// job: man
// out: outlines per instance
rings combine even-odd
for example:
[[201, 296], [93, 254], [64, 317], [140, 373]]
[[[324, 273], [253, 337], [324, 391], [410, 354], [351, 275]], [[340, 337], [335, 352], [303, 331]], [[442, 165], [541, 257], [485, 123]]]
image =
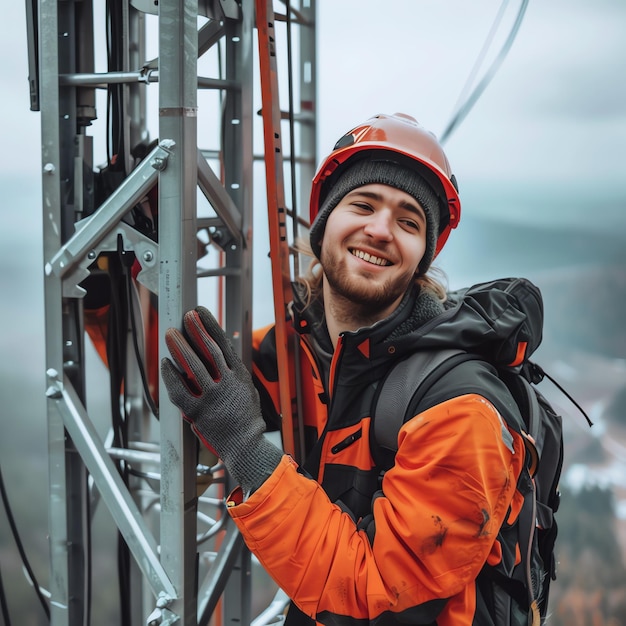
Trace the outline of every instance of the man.
[[414, 351], [454, 347], [472, 349], [465, 342], [494, 341], [502, 323], [507, 337], [517, 322], [502, 314], [495, 325], [481, 317], [481, 311], [445, 307], [445, 290], [427, 272], [460, 217], [460, 202], [448, 162], [435, 138], [407, 115], [377, 116], [342, 136], [312, 182], [310, 244], [315, 260], [307, 276], [295, 283], [291, 322], [300, 340], [301, 387], [306, 439], [306, 459], [302, 467], [264, 438], [265, 423], [279, 420], [276, 399], [277, 374], [271, 327], [255, 334], [254, 372], [260, 398], [248, 373], [209, 311], [200, 307], [184, 316], [184, 333], [169, 328], [165, 337], [174, 362], [163, 359], [162, 374], [172, 401], [179, 406], [201, 440], [218, 454], [239, 486], [229, 498], [228, 507], [249, 548], [292, 601], [286, 624], [492, 624], [497, 622], [493, 585], [479, 576], [484, 565], [516, 558], [505, 551], [498, 534], [505, 519], [511, 523], [519, 510], [515, 489], [526, 455], [519, 430], [506, 425], [522, 422], [515, 403], [490, 364], [475, 360], [461, 364], [431, 388], [397, 435], [397, 452], [390, 468], [382, 465], [374, 439], [371, 408], [376, 388], [396, 362]]

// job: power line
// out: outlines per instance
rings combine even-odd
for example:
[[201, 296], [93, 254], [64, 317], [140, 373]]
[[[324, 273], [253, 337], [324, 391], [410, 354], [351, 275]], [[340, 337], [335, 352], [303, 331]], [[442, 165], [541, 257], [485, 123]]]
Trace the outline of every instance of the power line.
[[478, 57], [462, 90], [456, 110], [447, 126], [441, 134], [440, 141], [442, 145], [465, 118], [476, 103], [494, 76], [509, 52], [518, 33], [528, 5], [528, 0], [522, 0], [517, 15], [510, 32], [500, 51], [480, 81], [463, 102], [463, 95], [468, 92], [476, 77], [486, 54], [492, 43], [504, 15], [508, 0], [504, 0]]

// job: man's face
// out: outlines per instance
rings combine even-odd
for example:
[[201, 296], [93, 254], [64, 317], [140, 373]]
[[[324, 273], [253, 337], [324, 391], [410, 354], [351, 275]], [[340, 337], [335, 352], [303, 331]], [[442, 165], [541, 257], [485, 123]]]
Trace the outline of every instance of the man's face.
[[353, 190], [345, 196], [329, 215], [323, 237], [321, 251], [321, 261], [328, 287], [324, 297], [339, 297], [358, 305], [371, 306], [371, 313], [388, 315], [399, 303], [414, 278], [426, 247], [426, 221], [424, 211], [414, 198], [405, 192], [383, 184], [368, 184]]

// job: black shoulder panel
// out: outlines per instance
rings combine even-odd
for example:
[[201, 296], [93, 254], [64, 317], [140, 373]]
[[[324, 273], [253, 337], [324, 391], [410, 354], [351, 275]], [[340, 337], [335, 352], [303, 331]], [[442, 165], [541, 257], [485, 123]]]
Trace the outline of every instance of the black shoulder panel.
[[505, 383], [499, 378], [496, 368], [482, 360], [477, 359], [463, 361], [432, 384], [416, 407], [409, 406], [409, 415], [417, 414], [453, 398], [468, 394], [477, 394], [482, 396], [492, 403], [510, 426], [517, 430], [522, 428], [523, 421], [516, 403]]

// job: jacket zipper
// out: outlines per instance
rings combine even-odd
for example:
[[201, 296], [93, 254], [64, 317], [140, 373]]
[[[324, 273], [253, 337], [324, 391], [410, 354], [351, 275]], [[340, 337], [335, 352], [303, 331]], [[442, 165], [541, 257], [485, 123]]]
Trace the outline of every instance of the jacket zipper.
[[338, 338], [337, 346], [335, 348], [331, 362], [330, 366], [329, 375], [328, 387], [329, 403], [329, 411], [330, 409], [330, 403], [332, 398], [336, 374], [341, 356], [343, 351], [344, 345], [344, 339], [341, 334]]

